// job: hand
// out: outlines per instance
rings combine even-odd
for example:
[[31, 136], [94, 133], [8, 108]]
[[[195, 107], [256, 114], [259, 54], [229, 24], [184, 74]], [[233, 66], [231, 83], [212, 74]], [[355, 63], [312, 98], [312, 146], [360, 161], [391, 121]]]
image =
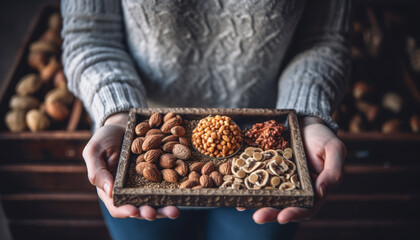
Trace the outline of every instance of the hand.
[[139, 208], [132, 205], [125, 205], [118, 207], [114, 206], [112, 196], [112, 192], [114, 181], [114, 177], [112, 174], [116, 171], [126, 124], [128, 120], [128, 113], [118, 113], [108, 118], [104, 124], [92, 137], [84, 149], [83, 153], [83, 157], [86, 163], [87, 167], [89, 181], [96, 187], [98, 195], [105, 205], [111, 215], [116, 218], [126, 218], [128, 217], [152, 220], [156, 218], [164, 218], [166, 217], [174, 219], [180, 215], [179, 209], [173, 206], [169, 206], [155, 210], [155, 209], [149, 206], [143, 206]]
[[277, 221], [282, 224], [311, 219], [318, 211], [324, 202], [326, 198], [327, 193], [341, 182], [343, 173], [343, 165], [346, 153], [346, 149], [344, 145], [328, 127], [323, 124], [321, 119], [314, 117], [304, 117], [301, 122], [303, 142], [304, 142], [307, 158], [314, 174], [315, 202], [314, 207], [309, 209], [294, 207], [289, 207], [281, 210], [272, 208], [262, 208], [256, 211], [253, 216], [254, 221], [261, 224], [268, 222]]

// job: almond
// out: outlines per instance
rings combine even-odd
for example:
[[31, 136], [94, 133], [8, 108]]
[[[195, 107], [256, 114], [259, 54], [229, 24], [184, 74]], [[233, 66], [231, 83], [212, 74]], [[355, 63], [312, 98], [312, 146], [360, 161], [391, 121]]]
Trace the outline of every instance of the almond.
[[192, 171], [188, 176], [188, 178], [189, 180], [199, 182], [200, 176], [200, 174], [198, 172], [194, 171]]
[[146, 136], [155, 135], [164, 135], [160, 129], [151, 129], [147, 131]]
[[184, 160], [189, 160], [187, 159], [191, 158], [191, 150], [187, 147], [181, 144], [178, 144], [174, 145], [172, 152], [175, 156], [176, 158]]
[[189, 142], [187, 138], [185, 137], [179, 137], [179, 143], [187, 147], [189, 146]]
[[139, 162], [144, 162], [145, 160], [144, 159], [145, 153], [143, 153], [139, 155], [136, 159], [136, 164], [141, 163]]
[[219, 167], [219, 172], [223, 175], [230, 175], [232, 174], [231, 169], [231, 163], [229, 162], [228, 162], [221, 164]]
[[171, 112], [168, 113], [164, 116], [163, 121], [166, 122], [170, 119], [176, 117], [175, 113]]
[[144, 156], [144, 160], [147, 162], [156, 162], [163, 153], [164, 152], [160, 149], [152, 149], [148, 151], [147, 151]]
[[223, 180], [223, 176], [217, 171], [213, 171], [209, 176], [213, 181], [216, 186], [218, 187], [222, 185], [224, 181]]
[[175, 163], [174, 169], [179, 175], [183, 177], [187, 175], [188, 173], [188, 167], [184, 161], [182, 160], [177, 160]]
[[136, 172], [140, 174], [141, 175], [143, 175], [143, 170], [147, 167], [157, 167], [153, 164], [148, 162], [141, 162], [137, 164], [136, 167]]
[[204, 175], [208, 175], [215, 170], [215, 164], [213, 162], [209, 162], [207, 163], [202, 167], [201, 172]]
[[181, 126], [173, 126], [175, 127], [171, 128], [170, 132], [174, 135], [180, 137], [184, 136], [185, 134], [185, 129]]
[[155, 112], [157, 113], [153, 113], [150, 117], [149, 120], [149, 124], [151, 128], [155, 127], [159, 127], [161, 124], [163, 119], [162, 114]]
[[162, 139], [162, 143], [164, 143], [174, 141], [178, 141], [178, 137], [174, 135], [169, 135], [167, 136]]
[[144, 142], [144, 138], [140, 137], [139, 137], [135, 139], [134, 139], [131, 146], [131, 151], [135, 154], [141, 154], [143, 152], [142, 147], [142, 146]]
[[179, 185], [179, 188], [192, 188], [198, 185], [199, 183], [195, 181], [188, 180], [183, 182]]
[[172, 153], [173, 149], [173, 148], [176, 144], [180, 144], [179, 143], [175, 141], [171, 141], [166, 143], [162, 146], [163, 151], [167, 152]]
[[156, 135], [149, 135], [151, 136], [146, 136], [142, 145], [143, 152], [144, 151], [146, 151], [157, 148], [160, 146], [162, 138], [160, 136]]
[[179, 177], [177, 173], [177, 172], [172, 169], [163, 169], [161, 172], [164, 180], [171, 183], [174, 183], [178, 181]]
[[146, 166], [143, 170], [143, 176], [148, 180], [154, 182], [160, 182], [162, 179], [162, 175], [160, 171], [159, 171], [155, 165], [153, 167], [149, 166]]
[[207, 175], [202, 175], [200, 178], [200, 185], [204, 188], [211, 188], [213, 186], [213, 182], [211, 178]]
[[149, 131], [150, 127], [148, 123], [146, 122], [141, 122], [143, 123], [139, 123], [135, 128], [135, 133], [139, 136], [143, 136]]
[[182, 125], [183, 121], [182, 117], [180, 115], [176, 115], [176, 119], [177, 119], [179, 125]]
[[199, 172], [201, 172], [201, 170], [204, 165], [204, 163], [202, 162], [196, 162], [191, 165], [190, 166], [190, 172], [194, 171]]
[[174, 155], [169, 153], [165, 153], [159, 157], [159, 166], [162, 168], [169, 169], [174, 167], [176, 159]]
[[177, 118], [172, 118], [170, 119], [162, 125], [162, 127], [160, 128], [163, 133], [169, 134], [171, 129], [175, 126], [179, 126], [180, 125]]

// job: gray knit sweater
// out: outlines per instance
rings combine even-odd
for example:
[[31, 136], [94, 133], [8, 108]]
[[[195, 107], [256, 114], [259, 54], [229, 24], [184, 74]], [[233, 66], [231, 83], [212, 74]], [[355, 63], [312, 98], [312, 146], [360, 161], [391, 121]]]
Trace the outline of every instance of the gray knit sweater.
[[132, 107], [146, 107], [148, 101], [171, 107], [236, 107], [289, 108], [296, 109], [299, 114], [319, 116], [335, 130], [336, 126], [330, 115], [344, 93], [350, 69], [349, 26], [350, 1], [314, 0], [310, 1], [298, 0], [198, 0], [180, 1], [164, 0], [160, 1], [142, 0], [63, 0], [61, 6], [63, 18], [63, 61], [69, 88], [84, 104], [97, 126], [102, 125], [105, 119], [113, 113], [125, 111]]

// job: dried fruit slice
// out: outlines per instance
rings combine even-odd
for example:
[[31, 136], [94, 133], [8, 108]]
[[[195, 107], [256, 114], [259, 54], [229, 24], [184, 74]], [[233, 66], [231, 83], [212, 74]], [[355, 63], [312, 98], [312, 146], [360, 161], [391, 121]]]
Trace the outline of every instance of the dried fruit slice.
[[293, 150], [291, 148], [287, 148], [283, 150], [285, 154], [287, 152], [293, 153]]
[[291, 174], [295, 172], [296, 168], [296, 166], [292, 161], [285, 159], [284, 162], [287, 166], [288, 168], [288, 173]]
[[244, 160], [240, 158], [238, 159], [237, 159], [235, 163], [237, 165], [235, 166], [241, 167], [245, 165], [246, 164], [245, 160]]
[[239, 170], [234, 174], [236, 176], [234, 177], [243, 178], [246, 176], [246, 173], [241, 169]]
[[253, 156], [254, 152], [254, 148], [253, 147], [249, 147], [245, 149], [244, 152], [245, 154], [249, 156]]
[[246, 172], [247, 173], [251, 173], [265, 166], [266, 165], [262, 162], [251, 162], [251, 163], [247, 165], [242, 167], [242, 170]]
[[284, 164], [278, 164], [274, 161], [271, 161], [268, 165], [269, 168], [271, 172], [278, 176], [279, 176], [285, 173], [287, 170], [288, 169], [286, 165]]
[[292, 175], [290, 179], [293, 184], [298, 188], [300, 187], [300, 183], [298, 179], [298, 177], [295, 173], [295, 175]]
[[287, 159], [291, 159], [292, 157], [292, 153], [290, 152], [285, 152], [283, 155], [284, 158]]
[[226, 175], [223, 177], [223, 181], [228, 182], [232, 182], [234, 179], [235, 178], [231, 175]]
[[253, 154], [253, 158], [257, 161], [263, 160], [263, 154], [258, 152], [256, 152]]
[[258, 177], [258, 179], [255, 183], [255, 185], [262, 187], [266, 185], [269, 179], [269, 175], [267, 171], [261, 169], [256, 171], [252, 174], [256, 174]]
[[289, 182], [285, 182], [281, 184], [279, 188], [279, 190], [291, 190], [295, 189], [295, 185], [293, 183]]
[[273, 187], [278, 187], [276, 186], [280, 185], [281, 181], [280, 177], [275, 176], [271, 178], [270, 181], [270, 185]]

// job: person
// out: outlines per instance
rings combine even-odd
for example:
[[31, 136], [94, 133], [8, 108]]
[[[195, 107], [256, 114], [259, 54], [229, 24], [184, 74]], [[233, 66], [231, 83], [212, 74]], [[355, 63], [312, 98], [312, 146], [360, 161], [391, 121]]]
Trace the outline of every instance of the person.
[[[330, 115], [344, 94], [350, 69], [349, 23], [350, 1], [326, 0], [314, 1], [296, 0], [292, 1], [280, 0], [244, 1], [228, 0], [155, 1], [113, 0], [62, 0], [61, 7], [63, 22], [63, 62], [69, 89], [82, 100], [94, 123], [94, 134], [84, 149], [83, 156], [87, 166], [89, 180], [96, 187], [111, 236], [115, 239], [148, 239], [183, 238], [197, 223], [199, 215], [205, 216], [205, 239], [267, 239], [290, 238], [296, 224], [290, 224], [312, 218], [323, 203], [329, 191], [340, 183], [343, 173], [343, 163], [346, 151], [344, 144], [335, 135], [336, 125]], [[302, 135], [308, 160], [312, 169], [316, 196], [315, 208], [309, 209], [290, 207], [284, 209], [266, 208], [255, 210], [216, 208], [196, 212], [171, 206], [155, 209], [150, 206], [137, 207], [130, 205], [115, 207], [112, 200], [113, 173], [116, 169], [129, 108], [144, 108], [151, 105], [170, 107], [216, 107], [296, 109], [301, 121]], [[137, 219], [156, 220], [151, 222]]]

